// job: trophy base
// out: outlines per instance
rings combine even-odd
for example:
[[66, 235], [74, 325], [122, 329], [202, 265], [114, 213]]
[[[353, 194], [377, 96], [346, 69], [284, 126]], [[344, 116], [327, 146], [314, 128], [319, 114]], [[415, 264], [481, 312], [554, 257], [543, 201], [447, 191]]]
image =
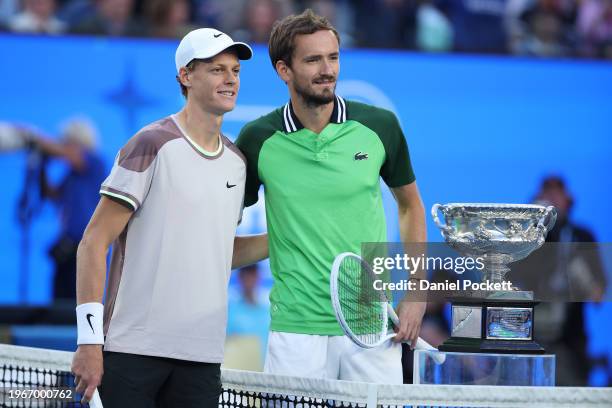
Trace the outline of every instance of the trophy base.
[[510, 354], [545, 354], [545, 349], [535, 341], [515, 340], [487, 340], [467, 338], [455, 338], [451, 337], [438, 347], [439, 351], [450, 352], [487, 353]]
[[[413, 380], [415, 384], [466, 385], [517, 386], [538, 386], [551, 387], [555, 386], [555, 356], [550, 354], [534, 355], [516, 355], [496, 353], [469, 353], [414, 350]], [[521, 406], [527, 406], [530, 404], [523, 404]], [[516, 402], [513, 406], [519, 406]]]
[[537, 302], [531, 300], [508, 298], [513, 292], [497, 297], [475, 298], [455, 298], [451, 300], [452, 312], [451, 337], [439, 347], [441, 351], [456, 352], [485, 353], [525, 354], [545, 354], [544, 348], [534, 341], [533, 333], [534, 327], [534, 308]]

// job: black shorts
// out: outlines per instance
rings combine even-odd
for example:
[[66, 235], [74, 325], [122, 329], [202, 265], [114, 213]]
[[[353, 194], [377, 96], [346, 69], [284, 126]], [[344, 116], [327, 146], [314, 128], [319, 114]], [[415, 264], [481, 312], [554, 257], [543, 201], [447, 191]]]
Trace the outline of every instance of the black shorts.
[[220, 364], [216, 363], [204, 363], [140, 355], [110, 352], [104, 352], [104, 372], [99, 391], [104, 408], [196, 408], [217, 408], [221, 391]]

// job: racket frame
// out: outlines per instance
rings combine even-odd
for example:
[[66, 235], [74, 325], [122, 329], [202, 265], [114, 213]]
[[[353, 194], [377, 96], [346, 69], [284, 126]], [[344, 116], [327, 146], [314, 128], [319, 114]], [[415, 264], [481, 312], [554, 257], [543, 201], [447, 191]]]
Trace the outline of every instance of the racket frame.
[[362, 268], [367, 270], [366, 272], [373, 278], [375, 277], [373, 272], [363, 260], [356, 254], [349, 252], [345, 252], [338, 255], [333, 262], [330, 279], [330, 289], [332, 304], [336, 318], [346, 336], [350, 338], [354, 343], [363, 348], [374, 348], [379, 346], [395, 336], [395, 334], [388, 334], [388, 320], [390, 317], [394, 325], [399, 326], [399, 320], [385, 293], [381, 291], [381, 302], [387, 304], [381, 310], [383, 314], [382, 319], [384, 323], [381, 332], [384, 333], [378, 341], [371, 344], [363, 342], [357, 335], [355, 335], [349, 326], [342, 311], [338, 294], [338, 279], [340, 270], [340, 266], [346, 258], [353, 258], [361, 264]]

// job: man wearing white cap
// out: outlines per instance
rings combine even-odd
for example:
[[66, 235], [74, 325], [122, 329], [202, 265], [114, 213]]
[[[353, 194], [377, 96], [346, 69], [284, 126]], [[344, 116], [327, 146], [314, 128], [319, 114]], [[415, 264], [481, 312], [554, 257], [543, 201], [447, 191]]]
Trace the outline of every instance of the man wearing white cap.
[[[187, 102], [181, 111], [144, 127], [120, 150], [110, 174], [102, 184], [100, 201], [79, 246], [77, 262], [77, 305], [78, 347], [72, 364], [77, 389], [88, 401], [99, 384], [104, 407], [217, 407], [221, 388], [220, 375], [227, 316], [227, 286], [231, 269], [263, 259], [268, 255], [267, 236], [235, 237], [236, 226], [241, 220], [246, 170], [244, 157], [220, 131], [223, 115], [234, 108], [239, 87], [240, 59], [250, 59], [253, 53], [247, 44], [236, 42], [220, 31], [205, 28], [191, 31], [182, 39], [176, 51], [177, 79]], [[113, 251], [107, 283], [105, 305], [101, 304], [106, 276], [106, 252], [113, 242]]]

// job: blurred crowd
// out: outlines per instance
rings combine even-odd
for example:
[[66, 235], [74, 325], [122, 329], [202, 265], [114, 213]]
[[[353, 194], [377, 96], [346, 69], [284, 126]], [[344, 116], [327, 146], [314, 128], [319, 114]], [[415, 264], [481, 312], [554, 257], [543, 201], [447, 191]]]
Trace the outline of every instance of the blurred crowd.
[[1, 0], [0, 5], [0, 30], [8, 32], [56, 35], [67, 34], [180, 38], [194, 27], [210, 26], [231, 34], [233, 39], [266, 44], [274, 21], [284, 16], [308, 8], [329, 18], [340, 32], [343, 47], [392, 48], [436, 52], [457, 52], [519, 55], [523, 56], [563, 58], [572, 57], [612, 59], [612, 0], [322, 0]]

